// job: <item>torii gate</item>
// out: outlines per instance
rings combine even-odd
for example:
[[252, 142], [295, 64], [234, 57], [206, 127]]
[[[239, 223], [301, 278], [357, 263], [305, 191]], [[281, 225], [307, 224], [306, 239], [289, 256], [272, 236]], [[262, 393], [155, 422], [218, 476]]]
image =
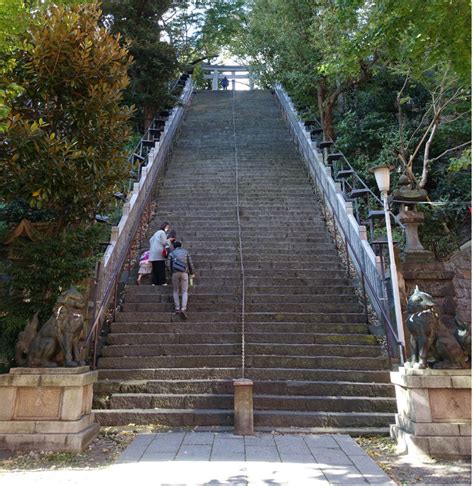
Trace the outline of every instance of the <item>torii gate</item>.
[[224, 78], [225, 75], [232, 83], [232, 90], [235, 90], [237, 79], [248, 79], [249, 83], [249, 88], [251, 91], [254, 87], [254, 79], [250, 72], [250, 68], [246, 66], [218, 65], [202, 64], [202, 71], [213, 74], [205, 74], [203, 79], [212, 79], [212, 90], [219, 90], [219, 80]]

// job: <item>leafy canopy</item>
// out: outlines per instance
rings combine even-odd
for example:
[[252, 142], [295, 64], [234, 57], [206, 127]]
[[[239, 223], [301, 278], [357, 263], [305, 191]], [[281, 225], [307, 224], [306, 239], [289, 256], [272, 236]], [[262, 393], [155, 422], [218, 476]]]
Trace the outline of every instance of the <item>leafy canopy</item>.
[[130, 53], [135, 61], [129, 68], [131, 82], [125, 93], [125, 99], [128, 104], [133, 104], [136, 108], [136, 119], [138, 131], [143, 131], [143, 125], [148, 125], [156, 112], [170, 103], [169, 88], [170, 81], [176, 78], [179, 70], [177, 56], [174, 46], [162, 39], [162, 29], [160, 25], [160, 20], [171, 4], [171, 0], [103, 0], [104, 20], [113, 34], [120, 34], [126, 42]]
[[0, 166], [3, 176], [0, 182], [0, 198], [7, 202], [22, 199], [28, 201], [32, 207], [50, 209], [56, 214], [60, 227], [87, 220], [102, 206], [108, 202], [115, 187], [127, 173], [122, 146], [129, 135], [128, 122], [131, 110], [122, 106], [123, 92], [129, 82], [127, 73], [131, 60], [126, 48], [103, 27], [99, 25], [101, 12], [96, 4], [68, 8], [55, 6], [39, 14], [42, 18], [20, 37], [21, 43], [14, 52], [18, 61], [12, 70], [12, 81], [23, 87], [23, 92], [13, 100], [1, 149]]

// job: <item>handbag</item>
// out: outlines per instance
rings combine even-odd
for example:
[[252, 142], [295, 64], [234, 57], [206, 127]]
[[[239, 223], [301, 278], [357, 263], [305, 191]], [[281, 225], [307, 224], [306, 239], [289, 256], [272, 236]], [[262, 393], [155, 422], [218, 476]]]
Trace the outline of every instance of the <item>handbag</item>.
[[162, 254], [163, 257], [167, 258], [169, 254], [169, 248], [167, 247], [163, 247]]

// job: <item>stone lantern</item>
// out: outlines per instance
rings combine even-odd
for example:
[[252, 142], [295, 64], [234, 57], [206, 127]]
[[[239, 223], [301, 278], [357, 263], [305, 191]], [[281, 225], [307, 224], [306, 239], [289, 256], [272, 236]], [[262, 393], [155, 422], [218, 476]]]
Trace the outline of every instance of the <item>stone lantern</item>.
[[428, 197], [425, 189], [413, 189], [412, 184], [407, 176], [404, 173], [399, 180], [397, 189], [392, 194], [392, 201], [399, 204], [399, 213], [396, 218], [405, 228], [405, 233], [406, 241], [403, 256], [404, 262], [425, 262], [434, 260], [434, 253], [425, 249], [419, 239], [418, 226], [424, 222], [424, 216], [422, 212], [416, 210], [416, 203], [426, 201]]

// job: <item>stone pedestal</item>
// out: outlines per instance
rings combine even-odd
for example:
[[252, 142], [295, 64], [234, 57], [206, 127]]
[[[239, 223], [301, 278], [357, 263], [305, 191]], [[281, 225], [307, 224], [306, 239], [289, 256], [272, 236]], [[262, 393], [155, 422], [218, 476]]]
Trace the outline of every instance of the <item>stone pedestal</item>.
[[253, 401], [253, 381], [251, 380], [242, 378], [240, 379], [234, 380], [234, 435], [254, 435], [254, 424]]
[[391, 426], [391, 435], [397, 442], [399, 452], [423, 456], [453, 458], [463, 458], [471, 456], [471, 370], [443, 370], [399, 368], [399, 372], [391, 372], [391, 381], [395, 384], [398, 413], [396, 417], [396, 424]]
[[94, 421], [94, 417], [91, 412], [93, 391], [93, 383], [97, 380], [98, 371], [90, 371], [89, 367], [80, 367], [76, 368], [12, 368], [9, 374], [0, 375], [0, 449], [17, 450], [40, 450], [77, 452], [83, 450], [97, 435], [99, 427]]

